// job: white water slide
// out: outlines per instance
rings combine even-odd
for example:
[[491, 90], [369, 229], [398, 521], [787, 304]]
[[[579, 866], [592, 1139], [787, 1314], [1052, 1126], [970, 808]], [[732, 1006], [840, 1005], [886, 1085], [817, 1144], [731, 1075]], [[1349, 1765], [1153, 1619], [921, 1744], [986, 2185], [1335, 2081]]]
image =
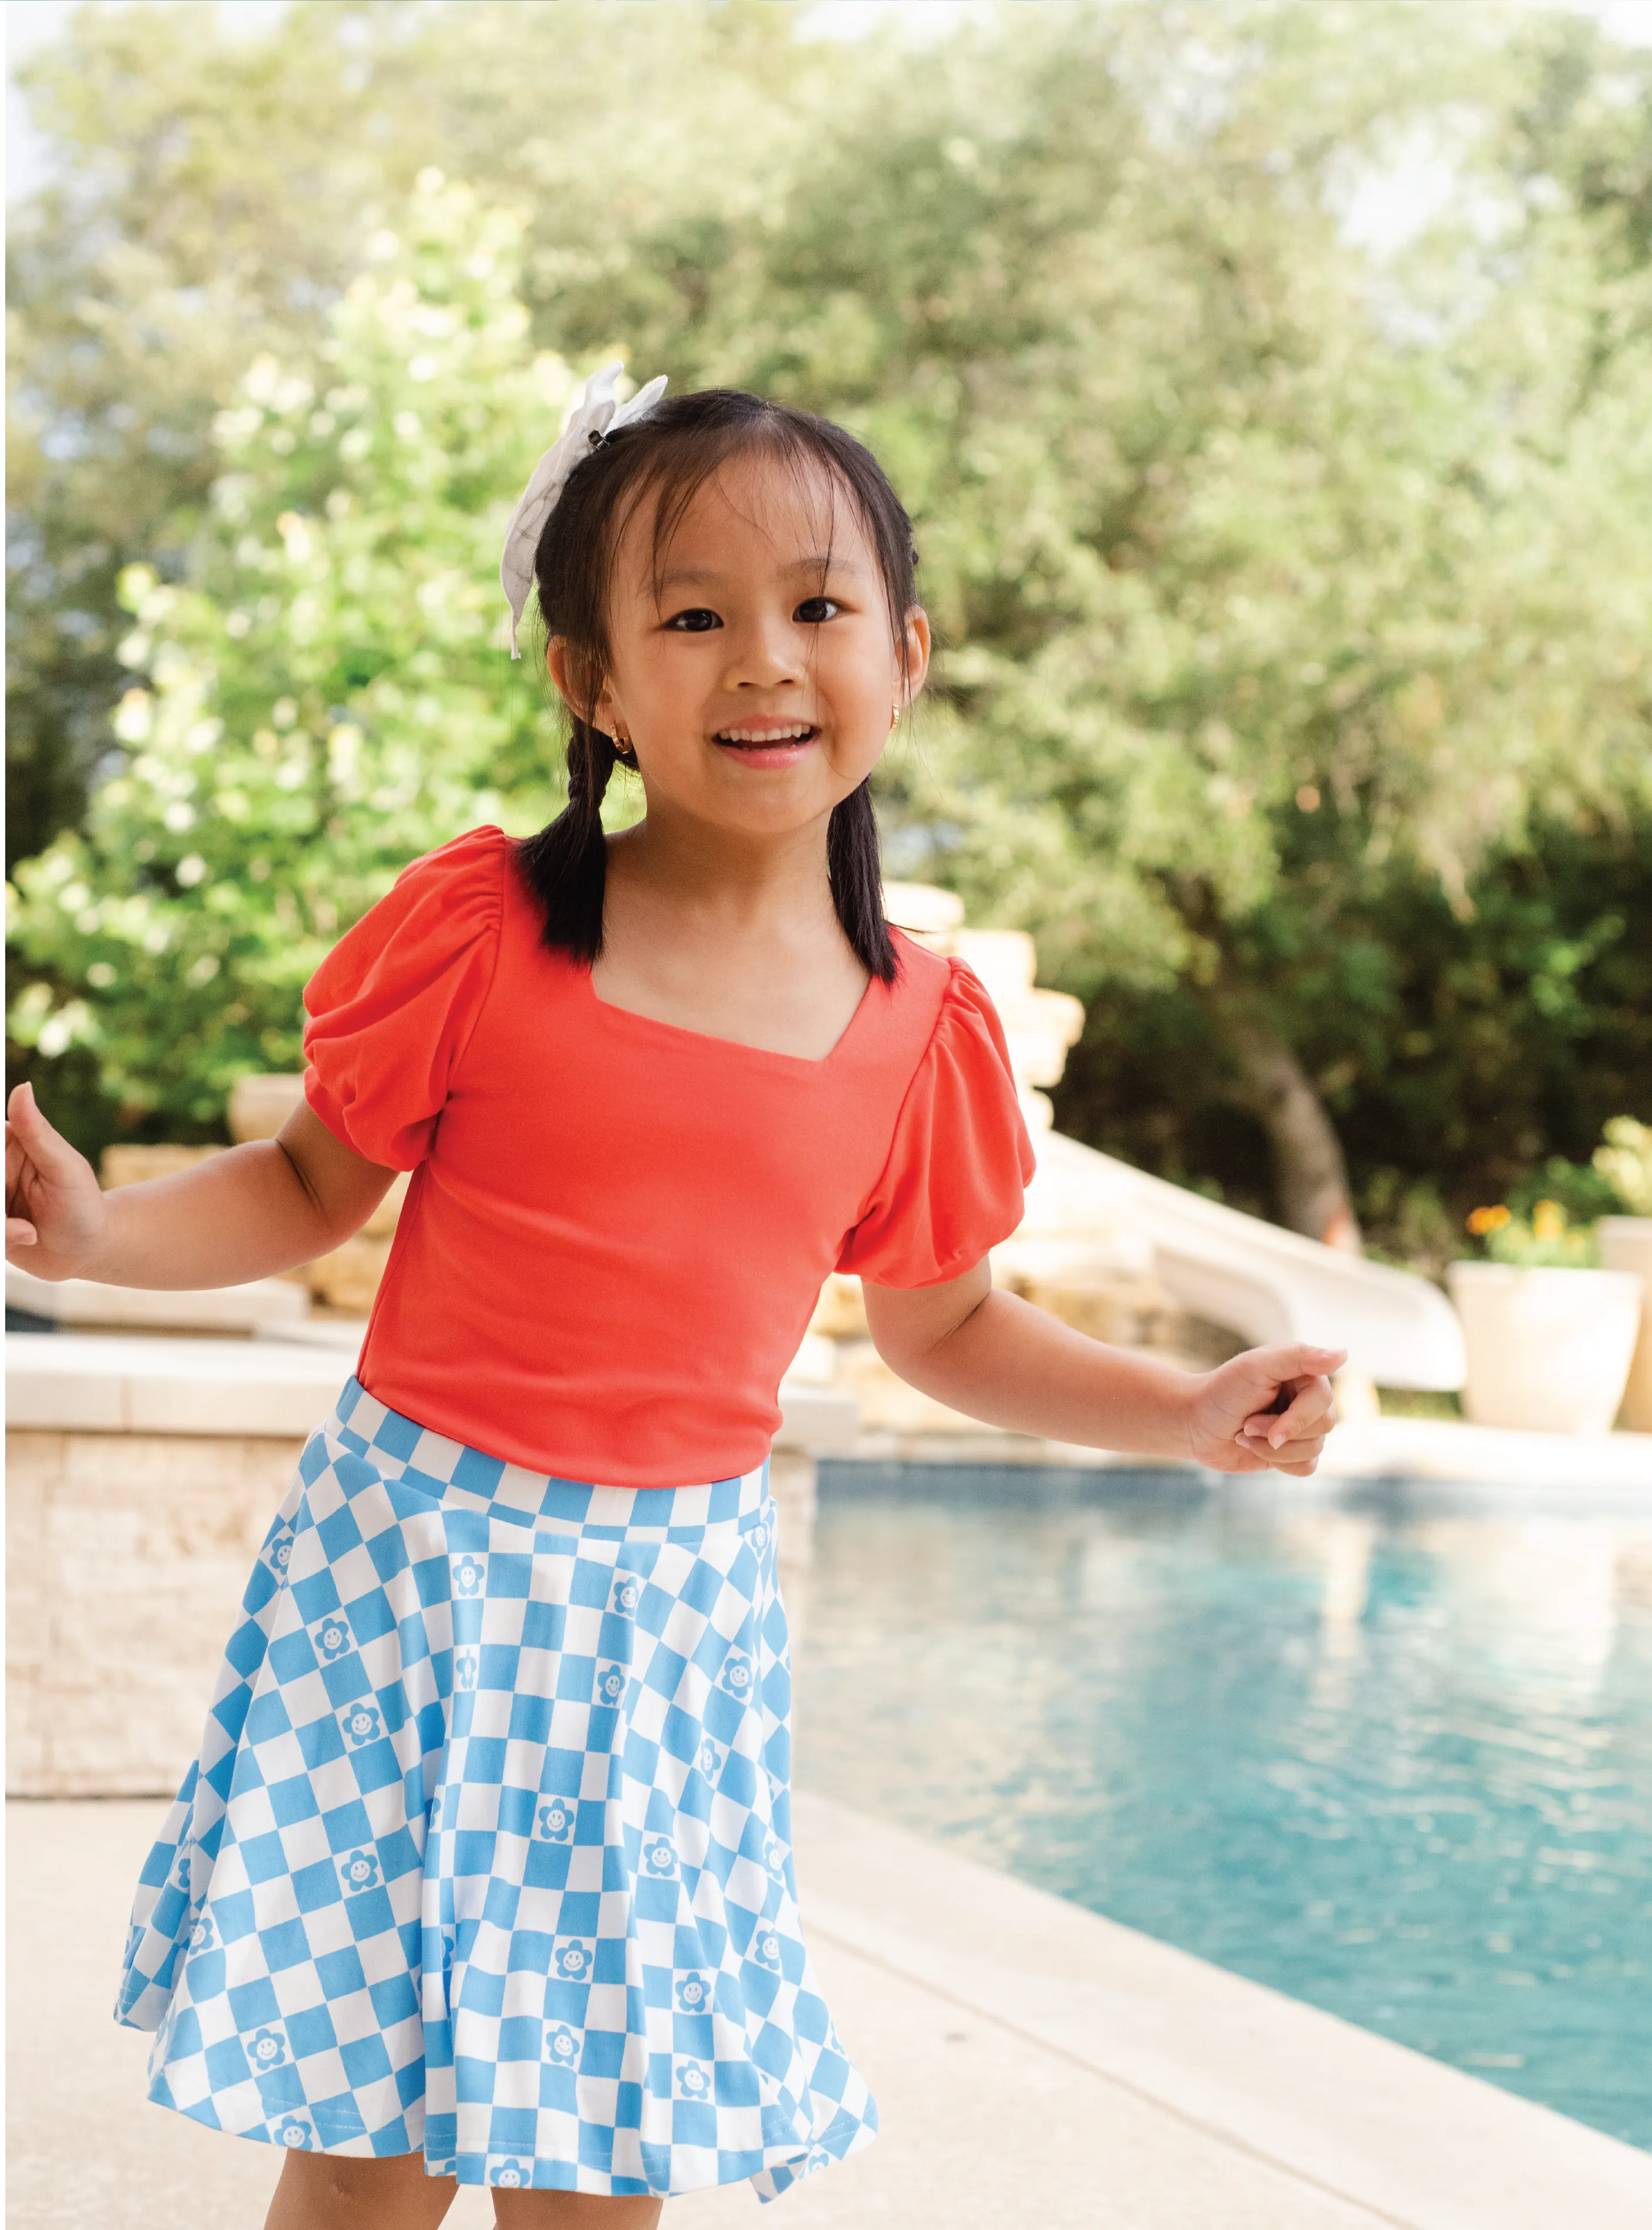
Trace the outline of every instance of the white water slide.
[[1462, 1386], [1466, 1364], [1459, 1321], [1447, 1298], [1425, 1279], [1330, 1248], [1166, 1183], [1050, 1130], [1035, 1136], [1038, 1165], [1022, 1229], [997, 1254], [1002, 1265], [1063, 1280], [1130, 1271], [1150, 1273], [1189, 1312], [1231, 1329], [1253, 1344], [1308, 1342], [1349, 1350], [1349, 1369], [1384, 1387], [1451, 1391]]
[[1057, 1082], [1084, 1021], [1078, 1000], [1036, 986], [1036, 946], [1025, 932], [965, 928], [961, 901], [932, 886], [891, 883], [884, 887], [889, 917], [938, 951], [964, 958], [984, 981], [997, 1008], [1039, 1161], [1022, 1228], [994, 1254], [1002, 1276], [1023, 1273], [1036, 1280], [1104, 1286], [1130, 1274], [1152, 1277], [1182, 1307], [1256, 1344], [1306, 1342], [1348, 1350], [1348, 1369], [1379, 1386], [1416, 1390], [1456, 1390], [1465, 1382], [1465, 1356], [1459, 1321], [1448, 1299], [1424, 1278], [1342, 1253], [1158, 1179], [1049, 1129], [1050, 1105], [1041, 1089]]

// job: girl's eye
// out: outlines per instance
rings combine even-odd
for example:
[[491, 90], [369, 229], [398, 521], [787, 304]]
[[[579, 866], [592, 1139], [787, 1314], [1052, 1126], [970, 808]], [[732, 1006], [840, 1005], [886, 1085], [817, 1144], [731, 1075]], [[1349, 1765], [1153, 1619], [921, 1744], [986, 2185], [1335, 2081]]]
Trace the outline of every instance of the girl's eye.
[[809, 598], [799, 605], [794, 614], [794, 620], [805, 625], [815, 625], [823, 623], [836, 616], [841, 608], [835, 600], [823, 596]]
[[714, 612], [706, 608], [692, 608], [675, 615], [665, 623], [668, 628], [686, 632], [707, 632], [720, 627], [723, 623]]

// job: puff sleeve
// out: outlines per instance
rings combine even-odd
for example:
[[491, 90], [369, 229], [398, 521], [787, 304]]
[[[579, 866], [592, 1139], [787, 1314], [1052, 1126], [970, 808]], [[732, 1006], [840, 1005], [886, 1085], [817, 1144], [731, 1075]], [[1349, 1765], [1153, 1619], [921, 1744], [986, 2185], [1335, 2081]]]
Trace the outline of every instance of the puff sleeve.
[[964, 1272], [1019, 1227], [1034, 1163], [1001, 1023], [984, 986], [967, 967], [955, 960], [935, 1028], [902, 1104], [888, 1157], [860, 1220], [847, 1235], [836, 1267], [882, 1285], [907, 1289], [942, 1282]]
[[411, 1170], [429, 1153], [454, 1071], [487, 997], [500, 945], [507, 840], [497, 828], [475, 830], [416, 861], [337, 944], [306, 987], [306, 1099], [319, 1118], [345, 1144], [380, 1166]]

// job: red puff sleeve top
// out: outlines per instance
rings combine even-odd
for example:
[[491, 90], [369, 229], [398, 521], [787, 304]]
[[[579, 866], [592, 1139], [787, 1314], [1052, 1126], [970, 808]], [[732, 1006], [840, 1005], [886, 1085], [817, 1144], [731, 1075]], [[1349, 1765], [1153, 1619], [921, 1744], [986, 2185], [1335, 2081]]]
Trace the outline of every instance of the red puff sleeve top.
[[680, 1028], [602, 1002], [586, 968], [540, 943], [542, 918], [501, 831], [484, 828], [419, 860], [336, 947], [306, 989], [308, 1104], [335, 1136], [371, 1162], [415, 1173], [362, 1350], [358, 1376], [377, 1399], [437, 1432], [537, 1471], [603, 1485], [664, 1487], [739, 1475], [762, 1464], [779, 1421], [778, 1383], [800, 1344], [824, 1277], [836, 1267], [899, 1288], [957, 1276], [1017, 1227], [1033, 1163], [997, 1014], [971, 972], [899, 936], [896, 983], [872, 982], [842, 1037], [823, 1060], [805, 1060]]

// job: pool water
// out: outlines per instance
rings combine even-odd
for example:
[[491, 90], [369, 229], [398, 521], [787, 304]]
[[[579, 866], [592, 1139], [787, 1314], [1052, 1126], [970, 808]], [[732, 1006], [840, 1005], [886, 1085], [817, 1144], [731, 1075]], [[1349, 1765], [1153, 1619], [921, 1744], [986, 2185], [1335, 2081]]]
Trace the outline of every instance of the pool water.
[[1213, 1489], [1149, 1475], [823, 1464], [816, 1563], [798, 1598], [797, 1765], [800, 1782], [937, 1837], [1039, 1885], [1631, 2142], [1652, 2149], [1652, 1514], [1498, 1509], [1449, 1491], [1376, 1488], [1334, 1504], [1262, 1486]]

